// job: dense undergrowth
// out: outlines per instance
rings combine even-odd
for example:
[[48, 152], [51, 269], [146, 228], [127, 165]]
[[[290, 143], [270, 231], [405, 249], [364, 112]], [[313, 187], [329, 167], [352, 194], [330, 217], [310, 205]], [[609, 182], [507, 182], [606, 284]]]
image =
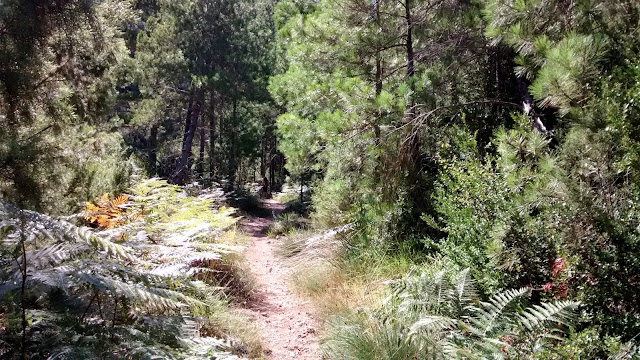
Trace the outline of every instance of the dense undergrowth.
[[139, 182], [131, 191], [131, 195], [123, 195], [111, 200], [104, 197], [96, 204], [87, 204], [84, 218], [93, 228], [82, 226], [78, 216], [60, 218], [20, 209], [2, 201], [0, 209], [1, 247], [0, 325], [2, 358], [183, 358], [234, 358], [238, 355], [258, 356], [260, 345], [247, 322], [228, 308], [229, 301], [250, 291], [250, 285], [239, 266], [237, 255], [240, 248], [234, 242], [234, 210], [215, 202], [210, 194], [189, 197], [181, 188], [156, 179]]
[[[464, 268], [460, 259], [453, 261], [454, 253], [426, 257], [406, 250], [393, 252], [362, 239], [371, 236], [357, 222], [325, 230], [316, 229], [323, 224], [315, 221], [316, 228], [294, 226], [302, 214], [292, 212], [276, 219], [273, 229], [288, 229], [281, 233], [271, 233], [279, 239], [278, 253], [293, 269], [290, 280], [296, 290], [311, 301], [324, 325], [322, 343], [325, 357], [333, 359], [413, 359], [418, 358], [441, 359], [597, 359], [635, 359], [639, 357], [638, 346], [619, 337], [606, 336], [598, 332], [599, 327], [592, 325], [593, 308], [571, 298], [554, 284], [508, 289], [494, 287], [490, 282], [478, 283], [476, 269]], [[568, 263], [557, 261], [550, 270], [559, 280], [567, 269]], [[300, 220], [308, 225], [312, 220]]]
[[[394, 330], [375, 332], [371, 329], [390, 323], [376, 313], [393, 314], [394, 303], [376, 304], [385, 291], [384, 281], [411, 281], [410, 268], [434, 274], [449, 268], [468, 269], [482, 302], [511, 289], [531, 288], [530, 305], [568, 301], [582, 304], [569, 330], [543, 352], [497, 354], [509, 358], [558, 358], [599, 359], [617, 356], [619, 350], [638, 342], [640, 331], [640, 126], [640, 32], [640, 8], [637, 1], [618, 0], [560, 1], [555, 0], [395, 1], [322, 0], [317, 2], [281, 1], [275, 11], [278, 41], [284, 49], [285, 71], [272, 77], [269, 89], [276, 102], [287, 109], [276, 121], [291, 178], [312, 186], [310, 220], [320, 230], [348, 225], [332, 258], [318, 277], [300, 270], [297, 280], [304, 291], [331, 295], [322, 298], [347, 303], [331, 308], [349, 313], [363, 307], [363, 313], [338, 323], [329, 332], [358, 342], [368, 335], [389, 352], [396, 340], [410, 346], [410, 321], [403, 321]], [[284, 241], [286, 252], [300, 258], [304, 241], [293, 236]], [[391, 353], [364, 353], [354, 357], [393, 357]], [[360, 301], [357, 294], [374, 292]], [[443, 332], [465, 330], [450, 327]], [[345, 300], [334, 293], [347, 293]]]
[[581, 302], [562, 299], [542, 300], [545, 288], [526, 288], [496, 291], [489, 296], [484, 295], [468, 269], [462, 269], [446, 257], [438, 257], [422, 263], [411, 257], [405, 258], [380, 254], [377, 258], [354, 257], [344, 250], [352, 229], [348, 226], [323, 231], [311, 230], [289, 232], [287, 237], [280, 237], [279, 254], [293, 269], [290, 280], [296, 290], [311, 301], [324, 326], [321, 337], [324, 356], [330, 359], [526, 359], [638, 359], [639, 349], [633, 342], [625, 343], [613, 337], [602, 339], [602, 335], [588, 330], [577, 331], [577, 326], [591, 317], [588, 310]]

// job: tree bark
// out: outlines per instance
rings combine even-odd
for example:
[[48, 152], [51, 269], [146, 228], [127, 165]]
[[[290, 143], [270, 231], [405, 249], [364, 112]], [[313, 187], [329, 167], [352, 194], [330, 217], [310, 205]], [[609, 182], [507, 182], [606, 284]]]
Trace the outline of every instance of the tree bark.
[[[383, 83], [382, 81], [383, 71], [381, 55], [381, 51], [378, 47], [376, 50], [376, 55], [375, 59], [376, 63], [375, 84], [375, 91], [376, 97], [380, 95], [382, 91]], [[381, 115], [379, 111], [373, 125], [375, 141], [375, 147], [377, 152], [380, 148], [381, 144], [381, 132], [379, 122]], [[374, 187], [377, 187], [381, 182], [381, 163], [380, 155], [375, 155], [374, 180]], [[380, 28], [380, 1], [376, 0], [375, 4], [376, 16], [376, 25]]]
[[193, 139], [197, 130], [198, 118], [200, 114], [202, 103], [201, 99], [197, 99], [193, 105], [193, 93], [190, 100], [191, 109], [188, 109], [187, 113], [188, 115], [185, 121], [185, 131], [183, 139], [183, 143], [179, 162], [175, 172], [172, 178], [172, 183], [182, 185], [184, 185], [188, 177], [188, 166], [192, 153], [192, 147]]
[[261, 140], [261, 157], [260, 170], [260, 174], [261, 178], [264, 178], [266, 174], [266, 159], [267, 155], [266, 153], [267, 133], [265, 128], [265, 133], [262, 139]]
[[276, 186], [275, 181], [275, 169], [274, 162], [276, 155], [276, 142], [277, 140], [274, 134], [271, 138], [272, 140], [268, 154], [269, 158], [269, 175], [270, 185], [272, 189]]
[[216, 127], [216, 110], [215, 93], [212, 93], [211, 98], [210, 111], [211, 111], [209, 119], [209, 176], [212, 182], [215, 177], [216, 173], [215, 158], [215, 149]]
[[151, 127], [150, 134], [148, 145], [148, 161], [149, 173], [153, 176], [157, 176], [158, 172], [157, 165], [157, 144], [158, 138], [157, 140], [159, 124], [155, 124]]
[[228, 126], [228, 139], [229, 143], [228, 166], [228, 170], [229, 190], [233, 190], [235, 187], [236, 168], [235, 159], [235, 142], [234, 135], [232, 130], [233, 126], [236, 122], [237, 112], [237, 101], [234, 97], [233, 101], [232, 110], [231, 126]]
[[193, 107], [194, 95], [194, 91], [193, 86], [190, 90], [188, 104], [187, 109], [187, 113], [185, 119], [185, 131], [183, 137], [183, 145], [187, 137], [188, 131], [188, 130], [190, 126]]
[[199, 155], [197, 170], [198, 176], [202, 177], [203, 179], [205, 175], [204, 170], [205, 144], [205, 130], [203, 126], [201, 126], [200, 129], [200, 134]]
[[[406, 153], [407, 178], [410, 194], [415, 205], [419, 204], [423, 195], [420, 189], [420, 183], [421, 161], [420, 152], [421, 144], [419, 130], [413, 124], [409, 129], [408, 139]], [[407, 70], [406, 77], [411, 93], [409, 97], [407, 119], [407, 123], [413, 123], [416, 117], [415, 100], [415, 86], [413, 79], [415, 74], [414, 61], [414, 52], [412, 36], [413, 26], [411, 10], [410, 8], [411, 0], [405, 0], [406, 40], [406, 52]]]
[[[412, 36], [413, 25], [412, 23], [410, 7], [410, 0], [405, 0], [405, 13], [407, 29], [406, 42], [407, 64], [407, 78], [410, 79], [414, 76], [415, 71], [414, 68], [414, 54]], [[414, 90], [414, 85], [410, 83], [411, 90]]]

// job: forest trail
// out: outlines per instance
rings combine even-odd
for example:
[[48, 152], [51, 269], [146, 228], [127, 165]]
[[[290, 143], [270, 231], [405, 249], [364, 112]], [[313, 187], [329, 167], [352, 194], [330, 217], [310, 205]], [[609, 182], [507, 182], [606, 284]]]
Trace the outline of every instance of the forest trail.
[[284, 204], [269, 199], [263, 202], [263, 212], [258, 216], [247, 217], [241, 223], [241, 227], [251, 238], [245, 254], [249, 268], [256, 282], [256, 287], [247, 305], [249, 316], [258, 328], [262, 337], [267, 358], [275, 360], [288, 359], [300, 359], [304, 360], [321, 359], [318, 342], [316, 335], [316, 321], [312, 314], [311, 306], [295, 295], [288, 285], [289, 268], [276, 255], [277, 240], [267, 237], [264, 232], [273, 221], [273, 217], [284, 210]]

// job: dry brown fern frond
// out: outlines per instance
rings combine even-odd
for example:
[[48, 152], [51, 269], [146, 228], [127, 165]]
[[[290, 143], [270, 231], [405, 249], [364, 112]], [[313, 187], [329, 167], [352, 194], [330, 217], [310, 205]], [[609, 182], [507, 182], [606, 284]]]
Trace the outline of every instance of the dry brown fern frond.
[[126, 205], [131, 196], [122, 194], [117, 196], [112, 200], [110, 200], [108, 194], [105, 193], [96, 203], [86, 202], [84, 212], [84, 219], [88, 222], [102, 229], [112, 229], [124, 225], [126, 222], [128, 217]]

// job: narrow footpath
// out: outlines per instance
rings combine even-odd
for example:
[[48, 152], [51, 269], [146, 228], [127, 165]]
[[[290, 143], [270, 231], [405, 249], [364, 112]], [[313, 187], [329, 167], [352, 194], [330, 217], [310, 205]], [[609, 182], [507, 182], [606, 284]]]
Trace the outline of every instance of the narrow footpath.
[[273, 200], [265, 200], [263, 204], [264, 210], [260, 216], [248, 217], [241, 222], [241, 228], [252, 238], [245, 253], [250, 270], [256, 281], [256, 289], [247, 305], [250, 318], [254, 321], [260, 331], [266, 351], [266, 358], [276, 360], [294, 359], [307, 360], [314, 360], [321, 359], [316, 333], [317, 325], [312, 315], [311, 306], [298, 297], [288, 286], [289, 269], [275, 254], [277, 240], [267, 237], [265, 231], [273, 221], [273, 217], [284, 209], [284, 205]]

